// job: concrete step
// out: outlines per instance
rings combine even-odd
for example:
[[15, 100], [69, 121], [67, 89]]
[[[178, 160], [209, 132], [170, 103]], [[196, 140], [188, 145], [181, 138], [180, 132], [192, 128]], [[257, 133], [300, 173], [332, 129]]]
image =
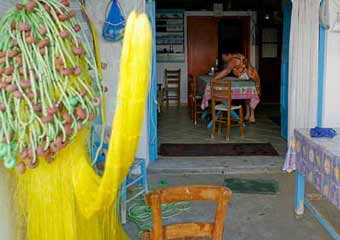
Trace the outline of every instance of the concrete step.
[[237, 156], [235, 157], [176, 157], [166, 158], [162, 157], [155, 163], [149, 166], [148, 171], [149, 174], [181, 174], [179, 175], [188, 174], [186, 175], [195, 174], [220, 174], [224, 175], [243, 174], [279, 173], [282, 172], [282, 169], [284, 161], [284, 156]]

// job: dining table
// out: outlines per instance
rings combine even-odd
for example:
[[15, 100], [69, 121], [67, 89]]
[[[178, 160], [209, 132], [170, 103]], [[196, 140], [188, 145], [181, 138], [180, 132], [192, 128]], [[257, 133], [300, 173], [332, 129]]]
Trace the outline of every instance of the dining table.
[[[339, 240], [340, 238], [339, 234], [328, 221], [310, 202], [309, 197], [306, 198], [305, 187], [307, 181], [314, 186], [320, 197], [320, 199], [325, 198], [331, 203], [340, 211], [340, 136], [339, 134], [332, 138], [322, 137], [315, 138], [310, 136], [310, 129], [295, 129], [292, 141], [292, 148], [286, 158], [284, 169], [289, 172], [296, 170], [295, 209], [296, 216], [302, 216], [304, 213], [304, 207], [311, 211], [311, 212], [332, 237], [334, 239]], [[340, 128], [337, 128], [335, 132], [340, 133]]]
[[[226, 77], [221, 79], [221, 81], [231, 81], [232, 99], [239, 100], [247, 99], [250, 100], [250, 107], [254, 110], [260, 101], [255, 82], [251, 80], [246, 80], [233, 77]], [[211, 75], [201, 75], [197, 77], [197, 90], [198, 94], [202, 96], [202, 102], [201, 106], [202, 110], [206, 109], [209, 105], [209, 100], [211, 99], [210, 82], [214, 77]]]

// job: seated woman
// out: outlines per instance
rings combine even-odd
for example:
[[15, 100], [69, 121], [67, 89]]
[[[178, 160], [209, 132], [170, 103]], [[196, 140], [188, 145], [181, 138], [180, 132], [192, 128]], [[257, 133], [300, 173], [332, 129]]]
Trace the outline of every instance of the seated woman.
[[[249, 64], [245, 56], [239, 53], [232, 53], [222, 53], [222, 59], [226, 67], [222, 71], [218, 73], [214, 76], [214, 80], [220, 79], [227, 76], [233, 76], [239, 78], [239, 79], [250, 80], [254, 81], [256, 85], [257, 93], [260, 94], [260, 79], [257, 70]], [[250, 108], [250, 100], [246, 100], [246, 113], [245, 120], [251, 123], [256, 123], [255, 116], [255, 109]]]

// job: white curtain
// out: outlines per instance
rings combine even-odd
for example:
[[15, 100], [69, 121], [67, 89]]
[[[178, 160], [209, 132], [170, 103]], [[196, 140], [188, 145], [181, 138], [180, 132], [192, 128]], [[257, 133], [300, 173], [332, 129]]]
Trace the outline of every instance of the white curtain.
[[288, 118], [288, 150], [284, 170], [289, 171], [295, 170], [295, 158], [294, 143], [293, 139], [294, 129], [315, 127], [317, 122], [317, 99], [318, 77], [318, 56], [319, 34], [319, 16], [320, 0], [294, 0], [292, 8], [291, 29], [290, 35], [289, 78], [289, 89]]

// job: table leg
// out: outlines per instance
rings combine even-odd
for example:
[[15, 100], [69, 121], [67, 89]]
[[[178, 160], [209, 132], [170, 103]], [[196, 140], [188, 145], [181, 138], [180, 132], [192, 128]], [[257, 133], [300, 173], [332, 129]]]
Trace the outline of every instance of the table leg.
[[295, 201], [295, 214], [298, 216], [300, 216], [304, 214], [304, 204], [305, 186], [305, 178], [300, 172], [296, 171], [296, 178]]
[[331, 224], [325, 219], [323, 215], [322, 215], [311, 205], [307, 199], [305, 201], [305, 205], [306, 207], [314, 216], [331, 236], [334, 240], [340, 240], [340, 236]]

